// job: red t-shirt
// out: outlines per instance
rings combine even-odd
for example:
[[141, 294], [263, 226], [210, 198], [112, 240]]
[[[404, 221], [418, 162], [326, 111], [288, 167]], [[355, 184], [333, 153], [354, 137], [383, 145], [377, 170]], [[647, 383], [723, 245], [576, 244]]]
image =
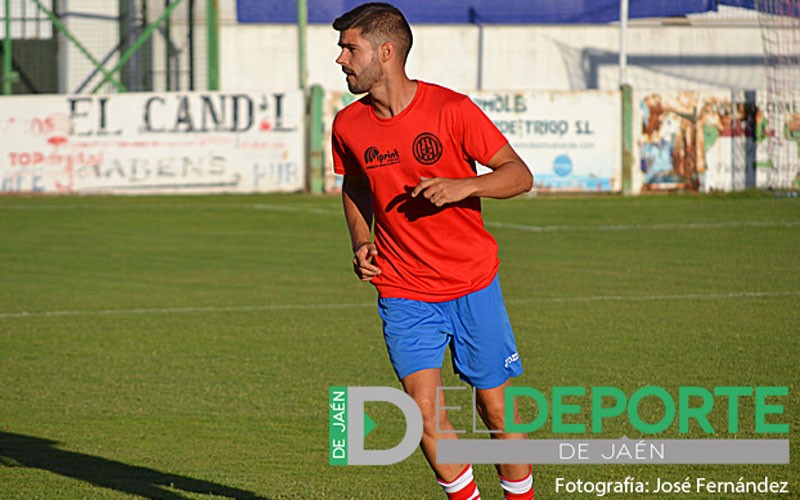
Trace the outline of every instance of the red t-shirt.
[[366, 175], [369, 179], [375, 223], [374, 234], [378, 254], [373, 261], [382, 273], [371, 280], [382, 298], [403, 298], [432, 302], [451, 300], [489, 286], [499, 267], [496, 241], [484, 227], [479, 197], [471, 197], [454, 204], [438, 208], [422, 196], [413, 199], [410, 194], [422, 177], [466, 178], [476, 176], [476, 161], [485, 165], [508, 141], [486, 115], [466, 96], [440, 86], [419, 81], [413, 101], [397, 116], [386, 119], [376, 116], [368, 95], [339, 111], [333, 122], [333, 149], [334, 171], [339, 174]]

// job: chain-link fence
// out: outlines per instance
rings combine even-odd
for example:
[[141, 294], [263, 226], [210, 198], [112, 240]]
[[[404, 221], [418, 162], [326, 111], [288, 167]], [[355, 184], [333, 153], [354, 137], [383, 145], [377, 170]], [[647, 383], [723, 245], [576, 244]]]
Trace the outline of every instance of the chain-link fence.
[[[3, 63], [4, 77], [10, 84], [10, 94], [61, 93], [75, 94], [95, 92], [197, 90], [206, 89], [207, 73], [207, 41], [206, 3], [193, 0], [121, 0], [115, 1], [93, 0], [0, 0], [0, 27], [8, 26], [12, 47]], [[0, 38], [5, 39], [5, 31], [0, 29]]]

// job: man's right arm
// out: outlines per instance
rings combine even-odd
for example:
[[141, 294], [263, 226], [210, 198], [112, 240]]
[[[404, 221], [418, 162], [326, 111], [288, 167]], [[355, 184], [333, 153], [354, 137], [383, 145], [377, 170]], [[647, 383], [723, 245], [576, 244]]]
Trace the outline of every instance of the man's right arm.
[[372, 201], [367, 177], [362, 175], [345, 175], [342, 188], [342, 199], [345, 216], [349, 231], [354, 255], [353, 262], [355, 274], [363, 281], [369, 281], [380, 273], [379, 269], [371, 263], [371, 259], [377, 254], [377, 248], [371, 240], [371, 229], [373, 220]]

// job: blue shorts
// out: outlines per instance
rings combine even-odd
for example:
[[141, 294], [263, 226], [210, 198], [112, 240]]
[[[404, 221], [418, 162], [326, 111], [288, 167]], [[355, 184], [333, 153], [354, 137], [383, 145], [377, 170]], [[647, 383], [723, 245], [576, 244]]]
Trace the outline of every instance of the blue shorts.
[[419, 370], [442, 367], [444, 355], [447, 345], [451, 348], [453, 369], [465, 382], [479, 389], [489, 389], [501, 385], [511, 377], [515, 377], [523, 373], [513, 333], [504, 303], [498, 277], [495, 277], [491, 284], [483, 289], [453, 300], [442, 302], [427, 302], [398, 298], [378, 298], [379, 315], [383, 321], [383, 332], [391, 362], [399, 380]]

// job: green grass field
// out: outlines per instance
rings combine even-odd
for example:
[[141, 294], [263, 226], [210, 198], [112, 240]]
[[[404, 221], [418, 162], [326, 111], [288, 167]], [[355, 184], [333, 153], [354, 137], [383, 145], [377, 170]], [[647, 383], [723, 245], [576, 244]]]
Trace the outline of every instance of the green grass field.
[[[444, 498], [419, 451], [399, 464], [381, 467], [333, 467], [328, 465], [328, 386], [397, 386], [383, 344], [373, 289], [352, 276], [348, 239], [337, 197], [279, 196], [177, 197], [0, 198], [0, 499], [121, 498], [136, 495], [149, 498]], [[800, 200], [757, 194], [730, 196], [686, 196], [517, 199], [485, 202], [485, 218], [501, 249], [501, 280], [526, 373], [514, 383], [547, 390], [554, 386], [615, 386], [629, 392], [650, 384], [674, 390], [681, 386], [789, 386], [785, 415], [772, 418], [791, 423], [792, 457], [798, 457], [800, 321]], [[720, 480], [788, 480], [795, 498], [800, 491], [800, 471], [793, 465], [544, 465], [534, 468], [537, 499], [555, 498], [554, 479], [621, 480], [628, 476], [649, 481], [704, 477]], [[367, 441], [372, 447], [391, 446], [402, 434], [402, 415], [391, 406], [376, 404], [368, 412], [380, 424]], [[492, 466], [479, 465], [475, 474], [485, 500], [502, 498]], [[754, 434], [752, 403], [742, 402], [740, 432], [724, 438], [787, 437]], [[622, 418], [594, 438], [640, 437]], [[708, 437], [697, 429], [681, 436], [674, 427], [658, 437]], [[547, 429], [531, 437], [576, 439], [583, 436], [555, 436]], [[711, 414], [725, 428], [724, 404]], [[466, 427], [469, 413], [453, 418]], [[459, 384], [448, 372], [446, 384]]]

